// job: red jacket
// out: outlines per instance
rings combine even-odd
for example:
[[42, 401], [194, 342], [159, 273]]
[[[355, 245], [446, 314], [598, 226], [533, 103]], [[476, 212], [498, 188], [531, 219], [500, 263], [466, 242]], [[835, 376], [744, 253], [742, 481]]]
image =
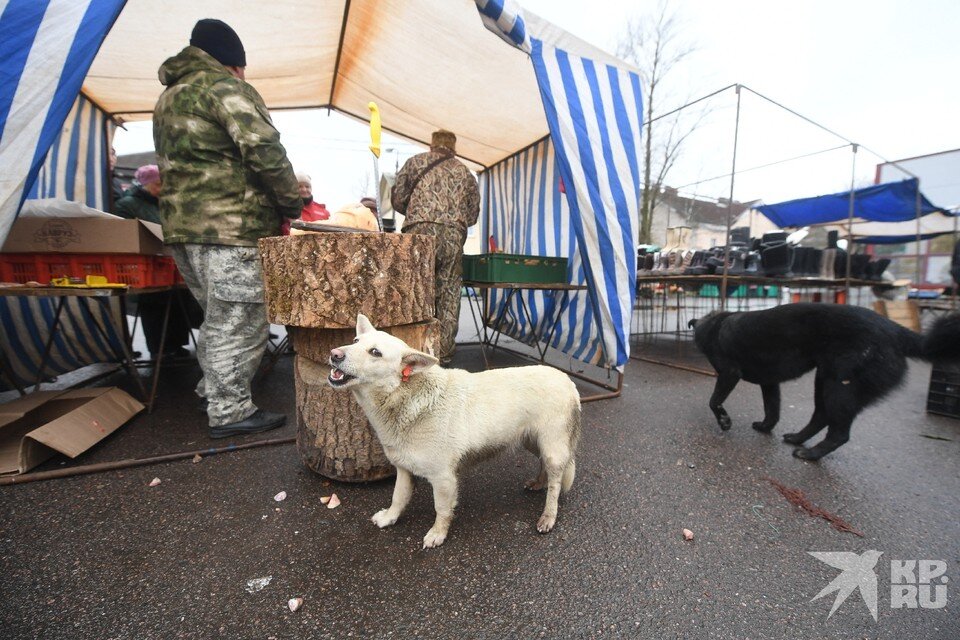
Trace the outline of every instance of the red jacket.
[[[300, 220], [310, 222], [326, 220], [330, 218], [330, 212], [326, 209], [324, 204], [318, 203], [312, 201], [307, 205], [302, 208]], [[281, 231], [282, 235], [290, 235], [290, 220], [285, 218], [281, 224]]]
[[325, 205], [312, 200], [308, 205], [304, 206], [301, 213], [301, 220], [308, 222], [323, 221], [329, 219], [330, 213], [325, 207]]

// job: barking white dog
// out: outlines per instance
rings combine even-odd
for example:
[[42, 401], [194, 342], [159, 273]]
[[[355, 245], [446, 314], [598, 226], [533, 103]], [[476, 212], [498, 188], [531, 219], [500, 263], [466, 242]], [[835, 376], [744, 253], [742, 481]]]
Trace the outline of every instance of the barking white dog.
[[[570, 378], [556, 369], [543, 366], [508, 368], [477, 373], [437, 367], [438, 359], [416, 350], [394, 336], [376, 330], [365, 316], [358, 315], [355, 343], [332, 350], [329, 361], [331, 368], [327, 381], [335, 389], [350, 389], [376, 432], [389, 460], [398, 468], [391, 506], [374, 514], [372, 521], [382, 529], [395, 523], [411, 499], [414, 475], [427, 478], [433, 487], [437, 520], [422, 540], [424, 548], [437, 547], [445, 541], [457, 500], [459, 472], [467, 465], [489, 458], [502, 450], [522, 445], [541, 459], [539, 476], [527, 483], [529, 489], [547, 488], [546, 504], [537, 524], [538, 532], [547, 533], [555, 526], [559, 493], [570, 489], [575, 475], [575, 452], [580, 437], [581, 417], [579, 393]], [[318, 369], [316, 362], [305, 366]]]

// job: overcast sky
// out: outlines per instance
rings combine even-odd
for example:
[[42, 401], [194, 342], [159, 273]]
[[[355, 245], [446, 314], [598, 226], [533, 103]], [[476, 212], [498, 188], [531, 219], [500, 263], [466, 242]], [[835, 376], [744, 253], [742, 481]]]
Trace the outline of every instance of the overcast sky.
[[[960, 21], [960, 3], [953, 0], [809, 0], [789, 3], [766, 0], [679, 0], [670, 5], [683, 23], [683, 37], [699, 49], [674, 76], [670, 100], [701, 96], [738, 82], [893, 160], [960, 147], [960, 126], [956, 123], [960, 96], [960, 54], [955, 42]], [[372, 157], [365, 148], [366, 128], [334, 115], [316, 112], [276, 114], [275, 119], [294, 165], [313, 174], [317, 199], [335, 207], [360, 197], [372, 172]], [[844, 144], [842, 140], [825, 133], [748, 93], [742, 96], [737, 169], [747, 169]], [[729, 195], [729, 177], [708, 180], [730, 172], [736, 97], [732, 90], [708, 102], [711, 108], [704, 124], [692, 138], [669, 182], [689, 193], [715, 197]], [[739, 200], [763, 199], [768, 202], [847, 189], [851, 181], [851, 150], [844, 149], [736, 176], [734, 197]], [[555, 0], [520, 0], [521, 5], [593, 44], [612, 52], [629, 16], [655, 11], [656, 2], [632, 0], [559, 1]], [[117, 136], [116, 147], [121, 154], [151, 147], [148, 123], [133, 123]], [[383, 147], [398, 150], [382, 157], [382, 167], [390, 170], [419, 148], [387, 136]], [[856, 158], [856, 186], [872, 182], [879, 157], [862, 150]], [[680, 104], [663, 103], [661, 112]]]

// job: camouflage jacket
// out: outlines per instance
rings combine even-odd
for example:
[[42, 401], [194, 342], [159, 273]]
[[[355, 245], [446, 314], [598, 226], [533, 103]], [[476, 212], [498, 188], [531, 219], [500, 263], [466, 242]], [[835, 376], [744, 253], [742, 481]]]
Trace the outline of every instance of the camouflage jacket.
[[166, 242], [254, 246], [259, 238], [279, 234], [282, 218], [298, 218], [302, 206], [296, 177], [263, 100], [251, 85], [230, 75], [226, 68], [199, 48], [189, 46], [165, 61], [159, 70], [160, 82], [167, 87], [155, 106], [153, 134], [163, 185], [160, 200], [160, 212]]
[[452, 156], [436, 165], [415, 185], [416, 178], [434, 161], [441, 158], [442, 154], [432, 151], [414, 156], [407, 161], [396, 176], [396, 181], [391, 192], [391, 201], [393, 208], [406, 216], [404, 222], [405, 226], [420, 222], [433, 222], [455, 226], [464, 230], [476, 223], [479, 212], [480, 197], [477, 181], [466, 167]]

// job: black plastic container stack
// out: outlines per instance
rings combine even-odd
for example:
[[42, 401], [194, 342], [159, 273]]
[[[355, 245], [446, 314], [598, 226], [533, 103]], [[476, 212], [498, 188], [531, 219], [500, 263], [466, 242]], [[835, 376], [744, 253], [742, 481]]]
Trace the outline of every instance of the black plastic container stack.
[[927, 402], [927, 412], [938, 414], [960, 419], [960, 365], [941, 365], [934, 365], [932, 370]]

